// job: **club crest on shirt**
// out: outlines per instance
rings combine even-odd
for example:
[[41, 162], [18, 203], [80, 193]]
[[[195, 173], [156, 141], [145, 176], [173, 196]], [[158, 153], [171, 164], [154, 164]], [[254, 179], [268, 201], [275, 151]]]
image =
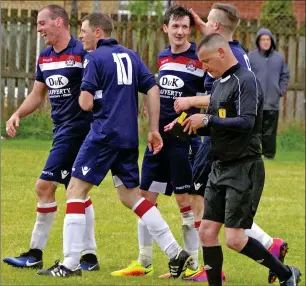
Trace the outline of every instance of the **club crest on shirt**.
[[219, 117], [222, 118], [226, 118], [226, 109], [221, 108], [221, 109], [218, 110]]
[[187, 70], [194, 72], [197, 68], [197, 64], [194, 60], [190, 60], [186, 65]]
[[75, 60], [73, 56], [70, 56], [66, 61], [66, 63], [65, 61], [66, 66], [70, 66], [70, 67], [75, 65]]

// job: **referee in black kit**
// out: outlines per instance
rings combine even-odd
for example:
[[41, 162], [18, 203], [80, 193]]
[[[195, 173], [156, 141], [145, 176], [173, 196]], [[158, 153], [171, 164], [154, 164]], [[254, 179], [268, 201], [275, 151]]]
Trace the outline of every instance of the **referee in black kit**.
[[184, 131], [192, 132], [211, 136], [214, 161], [205, 192], [205, 209], [200, 231], [200, 237], [203, 249], [204, 262], [210, 286], [221, 286], [221, 272], [223, 261], [222, 251], [218, 236], [221, 226], [225, 224], [225, 234], [227, 247], [247, 256], [275, 272], [282, 286], [294, 286], [298, 284], [301, 275], [300, 270], [294, 267], [285, 265], [275, 257], [258, 241], [245, 235], [244, 230], [251, 227], [260, 199], [264, 185], [265, 173], [263, 162], [261, 156], [261, 134], [263, 102], [262, 92], [254, 74], [241, 66], [233, 54], [226, 39], [218, 34], [212, 34], [205, 37], [198, 46], [197, 51], [199, 59], [203, 64], [203, 69], [210, 73], [214, 78], [219, 78], [214, 83], [213, 90], [207, 114], [196, 114], [189, 117], [183, 122]]

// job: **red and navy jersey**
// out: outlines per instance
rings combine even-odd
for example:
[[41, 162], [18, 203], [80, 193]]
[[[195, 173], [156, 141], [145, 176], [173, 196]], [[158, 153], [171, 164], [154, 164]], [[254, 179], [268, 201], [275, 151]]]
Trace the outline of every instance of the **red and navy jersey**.
[[142, 61], [137, 53], [122, 46], [114, 39], [103, 39], [98, 42], [97, 49], [86, 55], [84, 62], [84, 74], [81, 86], [81, 90], [90, 92], [94, 98], [93, 114], [94, 118], [89, 135], [90, 140], [95, 140], [107, 145], [120, 148], [134, 148], [138, 146], [138, 126], [137, 122], [138, 108], [138, 92], [147, 93], [156, 83], [154, 77]]
[[54, 135], [76, 135], [82, 133], [83, 128], [85, 133], [88, 132], [92, 116], [90, 112], [85, 112], [79, 107], [78, 98], [80, 94], [80, 88], [82, 77], [82, 66], [83, 58], [88, 53], [84, 50], [81, 42], [71, 37], [67, 47], [57, 54], [52, 46], [46, 48], [40, 55], [38, 59], [36, 74], [36, 80], [44, 83], [47, 85], [49, 97], [51, 105], [51, 115], [54, 125]]
[[[164, 137], [163, 127], [178, 117], [174, 109], [174, 102], [176, 98], [200, 95], [204, 93], [204, 73], [201, 62], [199, 60], [196, 54], [196, 44], [191, 43], [190, 48], [185, 52], [178, 54], [173, 54], [171, 51], [171, 47], [169, 46], [158, 55], [159, 80], [161, 108], [160, 115], [160, 132]], [[197, 113], [199, 109], [195, 109], [188, 111], [191, 113]]]
[[[232, 40], [234, 41], [229, 41], [229, 45], [233, 53], [237, 60], [241, 65], [243, 67], [246, 69], [251, 71], [251, 68], [249, 59], [245, 51], [238, 41], [236, 40]], [[210, 94], [212, 93], [213, 82], [215, 81], [215, 78], [212, 78], [208, 72], [205, 78], [205, 89], [209, 95]]]

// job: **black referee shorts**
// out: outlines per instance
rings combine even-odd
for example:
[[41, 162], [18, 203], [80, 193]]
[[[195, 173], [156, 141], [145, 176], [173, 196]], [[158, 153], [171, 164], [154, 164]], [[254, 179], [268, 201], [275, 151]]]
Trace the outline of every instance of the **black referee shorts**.
[[205, 205], [203, 219], [206, 219], [222, 223], [226, 226], [224, 227], [250, 229], [253, 223], [253, 219], [256, 213], [263, 189], [265, 177], [265, 171], [263, 162], [261, 158], [254, 159], [250, 159], [228, 164], [230, 163], [223, 163], [219, 161], [215, 161], [212, 166], [212, 170], [210, 174], [205, 193]]

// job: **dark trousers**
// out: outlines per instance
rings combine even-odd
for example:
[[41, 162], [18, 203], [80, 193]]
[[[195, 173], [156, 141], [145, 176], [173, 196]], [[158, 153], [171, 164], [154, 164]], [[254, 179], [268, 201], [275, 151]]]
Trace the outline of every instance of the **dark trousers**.
[[278, 123], [279, 111], [269, 110], [264, 110], [263, 113], [263, 118], [262, 139], [262, 152], [265, 157], [270, 158], [274, 158], [276, 151], [276, 139]]

